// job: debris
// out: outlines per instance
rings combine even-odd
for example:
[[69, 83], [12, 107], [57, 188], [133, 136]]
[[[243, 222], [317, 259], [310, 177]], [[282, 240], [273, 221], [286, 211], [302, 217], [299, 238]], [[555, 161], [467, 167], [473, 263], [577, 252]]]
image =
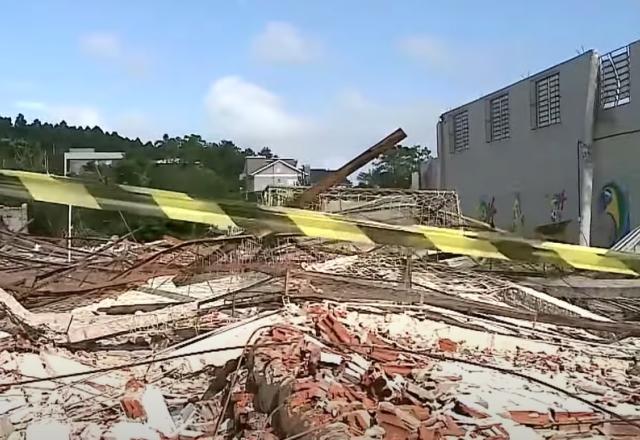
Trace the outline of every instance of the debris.
[[156, 430], [165, 436], [169, 437], [176, 433], [176, 427], [170, 414], [161, 392], [157, 387], [148, 385], [144, 390], [141, 397], [141, 403], [145, 413], [147, 425]]
[[450, 353], [454, 353], [458, 351], [458, 344], [450, 339], [446, 338], [442, 338], [438, 340], [438, 346], [439, 350], [445, 352]]
[[0, 417], [0, 439], [4, 439], [4, 440], [8, 439], [10, 435], [14, 432], [15, 429], [8, 416], [4, 415]]
[[150, 426], [141, 423], [123, 422], [117, 422], [104, 436], [104, 440], [161, 440], [160, 434], [152, 429]]
[[512, 281], [502, 272], [491, 273], [480, 263], [462, 266], [436, 262], [428, 255], [414, 257], [407, 272], [407, 255], [388, 248], [364, 251], [334, 247], [314, 239], [285, 237], [261, 241], [248, 236], [187, 242], [172, 240], [143, 245], [129, 242], [74, 249], [69, 263], [66, 248], [19, 233], [15, 242], [3, 243], [0, 255], [0, 306], [5, 313], [0, 355], [0, 438], [45, 438], [191, 440], [244, 438], [270, 440], [288, 437], [334, 439], [408, 439], [623, 438], [638, 436], [635, 419], [640, 418], [640, 395], [636, 356], [639, 345], [637, 322], [621, 322]]
[[40, 440], [44, 439], [55, 440], [69, 440], [71, 437], [71, 428], [67, 425], [61, 422], [52, 420], [41, 420], [30, 424], [29, 425], [26, 430], [26, 440]]

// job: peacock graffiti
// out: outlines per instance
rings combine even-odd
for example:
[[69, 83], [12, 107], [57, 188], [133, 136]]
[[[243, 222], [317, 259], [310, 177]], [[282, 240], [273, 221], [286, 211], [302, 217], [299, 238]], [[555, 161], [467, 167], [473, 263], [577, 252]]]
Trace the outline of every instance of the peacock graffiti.
[[619, 240], [630, 231], [630, 216], [628, 195], [619, 185], [614, 182], [610, 182], [602, 187], [600, 194], [600, 211], [610, 216], [613, 222], [614, 228], [613, 244]]

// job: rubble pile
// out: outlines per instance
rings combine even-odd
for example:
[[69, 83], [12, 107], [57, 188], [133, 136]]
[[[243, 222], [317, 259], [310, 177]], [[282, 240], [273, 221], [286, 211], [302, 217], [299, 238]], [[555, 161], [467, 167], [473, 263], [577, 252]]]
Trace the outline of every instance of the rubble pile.
[[0, 338], [0, 437], [10, 439], [259, 439], [513, 439], [640, 438], [640, 329], [635, 322], [617, 321], [516, 282], [508, 274], [480, 271], [475, 263], [438, 261], [430, 255], [412, 255], [393, 249], [367, 249], [290, 237], [261, 240], [245, 236], [203, 239], [186, 242], [170, 239], [144, 245], [123, 239], [67, 250], [63, 244], [21, 234], [9, 234], [0, 245], [0, 307], [4, 326]]

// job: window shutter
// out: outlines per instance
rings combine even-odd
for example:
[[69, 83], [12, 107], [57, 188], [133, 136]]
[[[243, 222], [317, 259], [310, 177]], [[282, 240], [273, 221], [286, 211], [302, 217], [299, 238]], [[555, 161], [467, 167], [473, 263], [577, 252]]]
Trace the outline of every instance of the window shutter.
[[489, 133], [488, 138], [490, 142], [510, 138], [510, 126], [509, 103], [509, 94], [505, 93], [488, 101], [489, 122], [488, 125]]
[[599, 77], [601, 107], [604, 109], [612, 108], [630, 102], [630, 47], [625, 47], [603, 55], [600, 58], [600, 79]]
[[535, 105], [536, 127], [539, 128], [560, 123], [560, 83], [559, 72], [535, 81], [535, 95], [536, 107]]
[[454, 144], [454, 151], [458, 152], [469, 148], [469, 114], [468, 110], [464, 110], [459, 112], [453, 116]]
[[487, 143], [488, 143], [492, 141], [492, 137], [491, 130], [492, 132], [491, 121], [491, 100], [487, 99], [486, 101], [485, 99], [485, 139]]
[[531, 80], [529, 89], [530, 93], [530, 121], [531, 129], [537, 129], [537, 108], [536, 85], [536, 81]]
[[447, 129], [448, 138], [449, 152], [454, 154], [455, 150], [455, 145], [454, 124], [454, 120], [452, 115], [449, 115], [446, 119]]

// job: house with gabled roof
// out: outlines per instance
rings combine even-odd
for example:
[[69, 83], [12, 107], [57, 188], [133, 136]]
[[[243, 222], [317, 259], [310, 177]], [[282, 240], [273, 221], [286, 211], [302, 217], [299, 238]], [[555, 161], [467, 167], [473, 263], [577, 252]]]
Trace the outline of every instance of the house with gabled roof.
[[297, 167], [297, 160], [293, 159], [275, 158], [268, 158], [261, 156], [250, 156], [245, 159], [245, 166], [240, 178], [244, 183], [245, 193], [251, 193], [260, 192], [269, 186], [297, 186], [303, 183], [304, 172]]

